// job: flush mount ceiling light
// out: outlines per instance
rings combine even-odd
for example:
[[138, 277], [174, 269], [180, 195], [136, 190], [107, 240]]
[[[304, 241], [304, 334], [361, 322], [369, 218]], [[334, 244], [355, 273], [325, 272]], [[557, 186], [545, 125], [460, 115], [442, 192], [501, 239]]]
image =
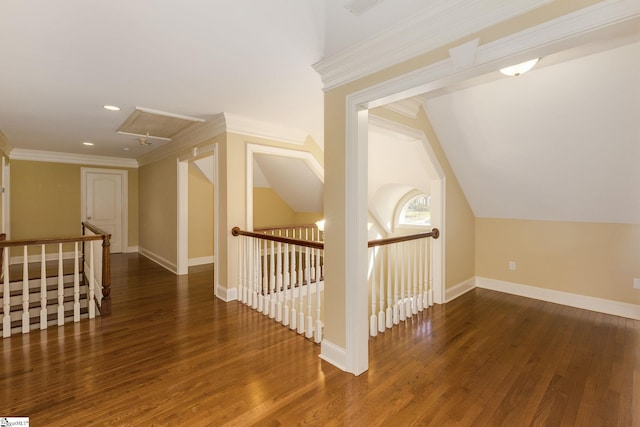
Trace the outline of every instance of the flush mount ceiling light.
[[110, 111], [119, 111], [120, 109], [119, 107], [112, 105], [104, 105], [103, 108]]
[[87, 141], [83, 141], [82, 144], [86, 146], [93, 146], [94, 144], [93, 142]]
[[536, 64], [539, 60], [539, 57], [534, 59], [511, 66], [500, 69], [501, 73], [508, 76], [518, 76], [527, 72], [531, 70]]

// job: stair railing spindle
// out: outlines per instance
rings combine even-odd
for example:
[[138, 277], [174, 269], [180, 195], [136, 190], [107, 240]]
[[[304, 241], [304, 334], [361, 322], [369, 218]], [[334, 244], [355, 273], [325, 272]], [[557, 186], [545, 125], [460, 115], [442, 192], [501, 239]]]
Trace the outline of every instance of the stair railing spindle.
[[46, 255], [45, 246], [43, 243], [41, 246], [41, 258], [40, 297], [41, 306], [40, 311], [40, 330], [46, 329], [48, 325], [47, 306], [47, 288], [46, 265]]
[[2, 268], [3, 270], [3, 338], [11, 336], [11, 329], [10, 306], [10, 292], [9, 269], [9, 252], [10, 252], [9, 248], [5, 248], [2, 252], [3, 262]]
[[28, 252], [27, 245], [23, 245], [23, 284], [22, 303], [23, 307], [22, 314], [22, 334], [30, 332], [29, 305], [29, 285], [28, 262]]
[[80, 301], [79, 278], [79, 268], [78, 255], [79, 257], [78, 248], [78, 242], [74, 242], [74, 303], [73, 307], [74, 317], [74, 322], [80, 322]]
[[89, 260], [88, 283], [89, 287], [88, 298], [88, 306], [89, 318], [91, 319], [95, 318], [96, 311], [95, 292], [95, 277], [94, 250], [95, 242], [88, 242], [89, 246]]
[[315, 286], [316, 294], [316, 317], [314, 333], [314, 341], [319, 344], [322, 340], [322, 332], [321, 309], [321, 290], [320, 286], [321, 270], [321, 250], [316, 248], [316, 288]]
[[58, 280], [57, 295], [58, 299], [57, 314], [57, 325], [60, 326], [64, 325], [65, 321], [64, 316], [64, 279], [63, 258], [62, 243], [58, 243], [58, 274], [57, 278]]

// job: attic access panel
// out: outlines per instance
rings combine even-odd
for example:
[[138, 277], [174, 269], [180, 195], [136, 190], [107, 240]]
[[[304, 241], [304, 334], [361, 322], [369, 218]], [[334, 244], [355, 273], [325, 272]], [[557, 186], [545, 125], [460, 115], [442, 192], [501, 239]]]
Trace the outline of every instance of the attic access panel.
[[139, 107], [138, 106], [120, 126], [116, 131], [118, 133], [152, 137], [170, 140], [178, 134], [204, 121], [203, 119], [196, 118], [165, 112]]

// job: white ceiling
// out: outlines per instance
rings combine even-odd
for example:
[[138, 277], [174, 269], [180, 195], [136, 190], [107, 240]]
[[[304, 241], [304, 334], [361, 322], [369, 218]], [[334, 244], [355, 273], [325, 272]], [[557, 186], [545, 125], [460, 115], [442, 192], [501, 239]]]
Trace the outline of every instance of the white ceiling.
[[544, 66], [545, 57], [531, 72], [515, 78], [503, 78], [428, 99], [425, 105], [427, 113], [476, 216], [546, 220], [570, 220], [595, 222], [640, 223], [640, 79], [640, 41], [568, 61]]
[[[477, 0], [377, 0], [377, 5], [360, 16], [351, 15], [343, 6], [348, 0], [233, 0], [138, 1], [116, 0], [105, 2], [81, 0], [3, 0], [0, 4], [0, 129], [14, 148], [137, 158], [162, 145], [140, 146], [136, 137], [115, 134], [115, 130], [137, 106], [208, 120], [221, 113], [307, 133], [323, 146], [323, 96], [321, 79], [311, 65], [381, 33], [421, 12], [423, 17], [434, 11], [462, 12], [465, 4], [483, 5]], [[600, 55], [574, 49], [570, 55], [545, 57], [531, 73], [515, 79], [499, 78], [495, 73], [427, 95], [426, 110], [476, 216], [640, 223], [639, 170], [639, 63], [636, 25], [632, 31], [637, 39], [626, 47], [608, 46]], [[491, 1], [493, 9], [508, 8], [512, 0]], [[108, 112], [101, 107], [111, 103], [123, 108], [118, 112]], [[92, 148], [80, 145], [85, 139], [96, 143]]]

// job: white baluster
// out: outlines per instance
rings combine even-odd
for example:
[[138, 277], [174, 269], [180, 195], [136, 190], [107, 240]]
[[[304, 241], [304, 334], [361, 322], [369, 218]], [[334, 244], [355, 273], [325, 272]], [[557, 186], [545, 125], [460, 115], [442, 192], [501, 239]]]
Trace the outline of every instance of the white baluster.
[[261, 250], [262, 278], [261, 285], [258, 294], [258, 312], [264, 312], [266, 289], [268, 283], [268, 279], [267, 272], [268, 271], [267, 264], [267, 242], [268, 241], [264, 240]]
[[23, 247], [23, 286], [22, 303], [23, 307], [22, 318], [22, 333], [28, 333], [30, 330], [29, 298], [29, 286], [28, 263], [28, 252], [27, 247], [25, 244]]
[[243, 299], [243, 293], [245, 288], [246, 272], [246, 261], [244, 255], [244, 236], [238, 236], [238, 253], [237, 257], [238, 261], [238, 298], [241, 303], [246, 303], [246, 299]]
[[303, 293], [303, 289], [305, 277], [304, 272], [305, 266], [303, 262], [303, 247], [300, 247], [298, 253], [298, 260], [299, 272], [298, 276], [300, 281], [298, 288], [298, 293], [299, 305], [297, 325], [297, 332], [301, 334], [304, 333], [304, 310]]
[[251, 306], [253, 305], [253, 269], [254, 253], [252, 243], [253, 238], [247, 237], [245, 241], [247, 269], [247, 288], [246, 305]]
[[41, 246], [41, 261], [40, 300], [41, 304], [40, 315], [40, 329], [46, 329], [48, 325], [47, 314], [47, 289], [46, 266], [46, 255], [45, 246], [43, 243]]
[[74, 322], [80, 322], [80, 301], [79, 278], [79, 273], [78, 250], [78, 243], [77, 240], [74, 244], [74, 307], [73, 305], [74, 311]]
[[386, 247], [385, 245], [385, 250], [387, 262], [387, 304], [385, 320], [386, 320], [386, 328], [391, 328], [393, 325], [393, 303], [392, 290], [391, 267], [391, 248], [388, 244]]
[[433, 239], [429, 237], [427, 245], [428, 275], [428, 305], [431, 306], [434, 304], [433, 299], [433, 278], [432, 273], [433, 275], [432, 266], [432, 249]]
[[305, 255], [307, 266], [306, 265], [307, 277], [307, 312], [305, 330], [305, 338], [311, 338], [313, 334], [312, 300], [311, 292], [312, 286], [312, 259], [314, 259], [310, 255], [311, 248], [307, 247], [305, 249]]
[[57, 317], [57, 325], [60, 326], [64, 325], [65, 321], [64, 314], [64, 279], [63, 258], [62, 243], [59, 243], [58, 254], [58, 283], [57, 294], [58, 298]]
[[419, 240], [414, 240], [411, 244], [412, 249], [413, 253], [413, 298], [411, 301], [411, 311], [414, 315], [418, 313], [418, 264], [420, 260], [418, 253], [418, 246]]
[[297, 326], [296, 296], [296, 287], [299, 293], [301, 286], [298, 280], [296, 260], [296, 255], [297, 245], [291, 245], [291, 253], [292, 287], [292, 301], [289, 326], [291, 330], [296, 330]]
[[258, 239], [252, 238], [253, 260], [253, 269], [252, 274], [253, 282], [252, 289], [253, 299], [251, 307], [257, 310], [258, 306], [258, 300], [260, 280], [260, 243]]
[[9, 247], [5, 247], [2, 254], [3, 258], [3, 338], [11, 336], [11, 329], [10, 306], [10, 289], [9, 266], [9, 262], [10, 258], [9, 255], [10, 249]]
[[423, 311], [424, 307], [424, 267], [425, 263], [423, 249], [424, 243], [424, 239], [420, 239], [418, 242], [418, 253], [419, 251], [418, 257], [419, 263], [418, 286], [418, 290], [419, 294], [418, 299], [418, 311]]
[[405, 309], [405, 314], [406, 318], [410, 318], [412, 314], [411, 303], [411, 259], [411, 249], [406, 247], [411, 243], [409, 242], [402, 242], [404, 249], [407, 249], [408, 254], [407, 258], [406, 273], [406, 299], [404, 299]]
[[399, 267], [398, 250], [398, 244], [394, 244], [394, 294], [393, 317], [393, 324], [398, 325], [400, 320], [399, 311], [399, 303], [398, 305], [399, 297], [399, 276], [398, 271]]
[[89, 247], [89, 262], [88, 283], [89, 287], [88, 298], [88, 302], [89, 318], [91, 319], [95, 318], [96, 311], [95, 294], [95, 281], [94, 258], [94, 251], [95, 241], [88, 241]]
[[369, 265], [372, 272], [371, 281], [371, 303], [370, 326], [370, 335], [373, 337], [377, 336], [377, 326], [376, 303], [376, 277], [375, 254], [375, 247], [370, 249], [369, 256], [370, 263]]
[[[283, 314], [282, 323], [284, 326], [288, 326], [290, 321], [289, 304], [291, 293], [290, 285], [291, 283], [291, 277], [289, 267], [289, 244], [285, 243], [283, 253], [284, 258], [283, 263], [283, 275], [284, 299]], [[287, 232], [287, 238], [288, 236], [288, 230]]]
[[399, 243], [400, 249], [400, 264], [399, 266], [401, 275], [400, 290], [400, 300], [398, 304], [399, 306], [399, 317], [400, 321], [404, 321], [406, 319], [405, 302], [405, 267], [404, 246], [404, 242]]
[[321, 267], [321, 250], [316, 248], [316, 313], [316, 317], [314, 333], [314, 341], [319, 344], [322, 340], [322, 331], [321, 308], [321, 289], [320, 285], [321, 275], [322, 270]]
[[276, 301], [275, 300], [276, 281], [275, 279], [276, 275], [275, 270], [275, 254], [274, 243], [272, 240], [270, 243], [270, 258], [269, 267], [270, 265], [269, 274], [269, 313], [268, 311], [269, 318], [275, 318]]
[[[379, 252], [379, 263], [380, 267], [379, 286], [379, 301], [378, 324], [378, 332], [384, 332], [386, 327], [384, 306], [385, 302], [384, 293], [384, 260], [382, 247], [377, 248], [377, 252]], [[374, 270], [375, 268], [375, 260], [374, 262]]]
[[282, 321], [282, 301], [283, 297], [282, 292], [283, 279], [282, 262], [282, 257], [283, 255], [281, 242], [276, 242], [276, 252], [277, 256], [276, 263], [276, 296], [275, 319], [278, 323]]

